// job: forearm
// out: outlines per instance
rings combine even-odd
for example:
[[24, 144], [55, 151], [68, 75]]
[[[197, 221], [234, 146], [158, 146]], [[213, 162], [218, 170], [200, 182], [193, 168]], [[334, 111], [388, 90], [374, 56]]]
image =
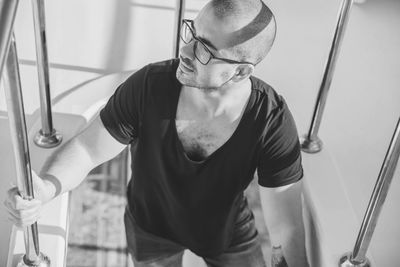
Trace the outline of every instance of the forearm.
[[296, 267], [307, 267], [309, 266], [307, 261], [305, 245], [305, 236], [303, 228], [295, 228], [291, 229], [289, 228], [285, 228], [280, 231], [276, 229], [270, 233], [271, 242], [271, 246], [281, 246], [283, 253], [285, 259], [289, 267], [295, 266]]
[[53, 156], [49, 157], [40, 171], [39, 176], [46, 181], [49, 186], [49, 191], [47, 196], [43, 196], [42, 199], [46, 202], [59, 195], [62, 193], [69, 191], [77, 187], [86, 177], [90, 170], [94, 168], [96, 164], [91, 158], [88, 152], [78, 139], [71, 139], [60, 148]]
[[110, 135], [103, 125], [98, 115], [81, 133], [67, 142], [48, 159], [38, 175], [45, 181], [47, 189], [42, 193], [46, 195], [41, 198], [46, 202], [62, 193], [73, 189], [79, 185], [86, 177], [91, 170], [98, 165], [106, 161], [111, 159], [121, 152], [127, 146], [120, 143]]
[[308, 267], [305, 246], [305, 239], [304, 226], [302, 212], [302, 201], [301, 197], [302, 189], [302, 183], [300, 180], [299, 182], [277, 188], [266, 188], [260, 187], [260, 196], [265, 220], [269, 233], [272, 246], [281, 246], [282, 248], [283, 254], [289, 266], [290, 267]]

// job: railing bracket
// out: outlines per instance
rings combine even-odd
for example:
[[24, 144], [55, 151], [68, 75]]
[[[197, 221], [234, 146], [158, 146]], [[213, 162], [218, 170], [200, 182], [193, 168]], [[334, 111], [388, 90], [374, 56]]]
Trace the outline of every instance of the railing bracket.
[[62, 135], [59, 133], [54, 129], [50, 135], [44, 133], [43, 130], [39, 130], [37, 134], [35, 135], [34, 139], [34, 143], [38, 146], [44, 148], [52, 148], [58, 146], [62, 141]]
[[28, 262], [30, 261], [26, 259], [26, 255], [23, 256], [20, 261], [17, 265], [17, 267], [50, 267], [51, 265], [50, 260], [47, 256], [40, 252], [37, 262]]
[[322, 150], [323, 144], [322, 140], [317, 136], [310, 138], [309, 137], [307, 133], [300, 138], [301, 151], [308, 153], [316, 153]]
[[370, 262], [366, 257], [365, 260], [362, 262], [357, 262], [352, 260], [352, 253], [350, 252], [342, 256], [339, 262], [339, 267], [369, 267], [371, 266]]

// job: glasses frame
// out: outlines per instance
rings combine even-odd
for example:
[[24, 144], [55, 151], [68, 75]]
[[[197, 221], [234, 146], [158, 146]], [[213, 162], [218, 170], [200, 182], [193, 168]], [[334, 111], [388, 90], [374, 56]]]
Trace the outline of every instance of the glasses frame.
[[[193, 22], [193, 20], [185, 19], [182, 20], [182, 25], [180, 35], [181, 40], [186, 44], [190, 44], [193, 40], [198, 41], [196, 42], [195, 41], [193, 48], [193, 52], [196, 58], [201, 64], [206, 65], [212, 60], [210, 59], [215, 59], [223, 61], [230, 64], [249, 64], [255, 66], [253, 63], [244, 61], [237, 61], [225, 58], [218, 57], [213, 54], [205, 43], [202, 41], [195, 35], [194, 30], [192, 26]], [[197, 56], [195, 50], [196, 52], [197, 44], [198, 46], [197, 42], [202, 44], [207, 52], [211, 55], [210, 56], [207, 62], [203, 63]], [[191, 33], [193, 38], [188, 42], [186, 42], [182, 36], [183, 26], [184, 28], [183, 23], [189, 29]]]

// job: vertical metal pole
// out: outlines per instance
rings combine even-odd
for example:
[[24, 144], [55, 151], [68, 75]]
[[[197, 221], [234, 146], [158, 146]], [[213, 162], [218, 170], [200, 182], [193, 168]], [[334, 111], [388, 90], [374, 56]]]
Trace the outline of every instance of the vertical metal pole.
[[[24, 110], [23, 103], [17, 54], [14, 36], [11, 37], [10, 47], [6, 62], [5, 89], [8, 110], [11, 138], [14, 149], [14, 155], [17, 171], [17, 183], [21, 196], [25, 199], [34, 199], [34, 194], [31, 173], [30, 159]], [[39, 246], [37, 223], [36, 222], [24, 229], [24, 237], [26, 252], [19, 266], [50, 266], [50, 261], [44, 254], [40, 253]]]
[[366, 258], [366, 253], [370, 243], [376, 225], [390, 186], [400, 155], [400, 118], [399, 118], [392, 138], [384, 160], [371, 197], [354, 247], [353, 252], [347, 254], [342, 257], [341, 263], [347, 261], [354, 265], [342, 265], [345, 266], [369, 266], [368, 260]]
[[177, 0], [177, 9], [175, 13], [175, 30], [174, 34], [173, 53], [175, 58], [178, 58], [179, 56], [180, 44], [180, 37], [181, 25], [185, 9], [185, 0]]
[[45, 28], [45, 17], [44, 0], [32, 0], [34, 24], [35, 33], [36, 53], [38, 65], [37, 67], [39, 84], [40, 95], [42, 128], [35, 137], [34, 141], [39, 147], [48, 148], [54, 147], [61, 143], [62, 137], [53, 127], [50, 92], [49, 71], [47, 48], [47, 44]]
[[19, 0], [0, 0], [0, 79], [2, 73], [4, 64], [6, 60], [6, 56], [9, 49], [9, 45], [14, 23]]
[[344, 34], [344, 32], [348, 22], [350, 10], [353, 2], [353, 0], [343, 0], [341, 6], [335, 31], [333, 40], [328, 58], [326, 65], [325, 70], [317, 98], [311, 123], [310, 128], [308, 133], [302, 137], [301, 146], [303, 151], [309, 153], [315, 153], [319, 152], [322, 148], [322, 141], [319, 139], [318, 134], [325, 106], [333, 75]]

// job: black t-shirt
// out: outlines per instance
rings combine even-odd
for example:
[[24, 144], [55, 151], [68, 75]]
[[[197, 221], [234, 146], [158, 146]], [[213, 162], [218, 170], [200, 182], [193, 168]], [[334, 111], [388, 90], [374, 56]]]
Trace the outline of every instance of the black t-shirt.
[[176, 131], [175, 118], [181, 85], [176, 78], [177, 60], [170, 60], [147, 66], [136, 72], [120, 85], [100, 114], [103, 123], [112, 136], [124, 144], [131, 144], [132, 162], [132, 178], [128, 186], [128, 205], [139, 226], [149, 232], [176, 242], [203, 256], [220, 254], [228, 247], [238, 209], [242, 200], [243, 192], [252, 180], [256, 169], [258, 173], [258, 183], [265, 187], [278, 187], [298, 181], [303, 175], [300, 150], [296, 127], [292, 116], [283, 98], [276, 93], [270, 86], [255, 77], [251, 77], [252, 89], [250, 97], [240, 122], [233, 134], [223, 145], [203, 161], [192, 161], [185, 153]]

